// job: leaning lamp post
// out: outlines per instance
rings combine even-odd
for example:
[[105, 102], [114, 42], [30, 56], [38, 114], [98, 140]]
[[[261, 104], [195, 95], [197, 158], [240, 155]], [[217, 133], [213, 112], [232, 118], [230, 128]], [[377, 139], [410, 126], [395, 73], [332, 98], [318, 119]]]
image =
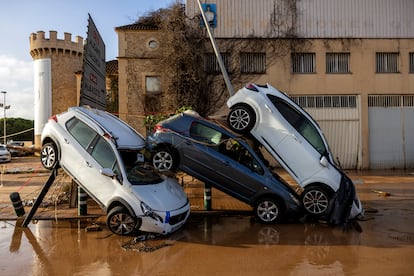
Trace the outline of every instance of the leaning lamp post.
[[10, 108], [10, 105], [7, 106], [6, 103], [6, 91], [1, 91], [2, 94], [3, 92], [4, 98], [3, 104], [0, 104], [0, 107], [2, 107], [4, 111], [3, 128], [4, 128], [3, 131], [4, 144], [5, 146], [7, 142], [6, 125], [6, 110]]

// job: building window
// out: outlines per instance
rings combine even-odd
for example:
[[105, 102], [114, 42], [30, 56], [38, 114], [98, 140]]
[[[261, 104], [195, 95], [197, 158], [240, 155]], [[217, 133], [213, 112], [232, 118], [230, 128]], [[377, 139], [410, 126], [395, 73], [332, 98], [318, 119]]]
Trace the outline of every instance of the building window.
[[160, 93], [162, 92], [161, 85], [161, 78], [158, 76], [146, 76], [145, 81], [146, 89], [146, 93], [151, 94], [155, 94]]
[[308, 96], [291, 96], [292, 100], [303, 108], [357, 108], [357, 96], [353, 95], [337, 95], [315, 96], [310, 95]]
[[158, 41], [153, 39], [151, 39], [148, 43], [148, 47], [151, 49], [155, 49], [158, 48]]
[[252, 74], [259, 74], [266, 73], [266, 54], [264, 53], [241, 53], [240, 58], [241, 66], [240, 71], [241, 69], [241, 73]]
[[379, 73], [398, 73], [399, 71], [399, 53], [376, 53], [376, 72]]
[[291, 57], [292, 63], [292, 73], [315, 73], [316, 71], [316, 57], [315, 53], [292, 53]]
[[[214, 53], [208, 53], [204, 55], [204, 71], [210, 73], [221, 73], [220, 67], [216, 56]], [[221, 53], [221, 56], [227, 72], [230, 72], [230, 54], [228, 53]]]
[[409, 53], [409, 73], [414, 73], [414, 53]]
[[350, 53], [326, 53], [326, 72], [329, 73], [350, 73]]

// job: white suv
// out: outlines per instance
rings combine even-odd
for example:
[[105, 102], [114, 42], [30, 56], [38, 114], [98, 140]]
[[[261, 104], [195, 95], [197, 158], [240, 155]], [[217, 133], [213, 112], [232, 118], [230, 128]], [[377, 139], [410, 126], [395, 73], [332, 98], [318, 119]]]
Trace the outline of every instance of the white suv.
[[182, 188], [175, 179], [162, 176], [155, 172], [152, 167], [144, 164], [142, 151], [145, 147], [145, 139], [131, 127], [116, 117], [104, 111], [85, 107], [70, 107], [68, 111], [51, 117], [43, 130], [41, 139], [42, 143], [41, 162], [45, 168], [52, 169], [56, 166], [60, 166], [107, 212], [107, 225], [112, 232], [121, 235], [131, 235], [137, 230], [162, 234], [168, 234], [180, 228], [186, 221], [189, 215], [190, 209], [189, 201]]
[[347, 218], [339, 218], [341, 220], [355, 217], [363, 212], [361, 204], [357, 196], [352, 182], [336, 164], [321, 129], [311, 116], [285, 94], [268, 84], [264, 85], [248, 84], [227, 100], [227, 106], [231, 109], [227, 118], [228, 125], [235, 132], [245, 134], [249, 133], [265, 147], [269, 152], [296, 181], [304, 190], [301, 195], [302, 202], [307, 212], [319, 218], [330, 217], [334, 221], [338, 220], [338, 208], [342, 209], [339, 213]]

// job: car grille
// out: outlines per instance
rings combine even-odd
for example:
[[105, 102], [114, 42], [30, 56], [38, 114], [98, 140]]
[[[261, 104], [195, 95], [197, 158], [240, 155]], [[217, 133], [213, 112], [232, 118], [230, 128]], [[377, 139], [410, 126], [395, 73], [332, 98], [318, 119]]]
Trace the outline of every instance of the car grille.
[[186, 211], [186, 212], [170, 217], [169, 223], [170, 225], [174, 225], [184, 220], [186, 217], [189, 211]]

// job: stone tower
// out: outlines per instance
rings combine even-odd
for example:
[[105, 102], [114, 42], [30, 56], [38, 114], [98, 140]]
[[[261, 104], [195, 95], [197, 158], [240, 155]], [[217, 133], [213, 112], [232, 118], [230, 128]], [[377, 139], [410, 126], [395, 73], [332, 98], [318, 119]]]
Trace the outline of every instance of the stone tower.
[[30, 53], [34, 61], [34, 110], [35, 146], [40, 148], [40, 136], [44, 126], [51, 115], [63, 112], [70, 106], [77, 106], [79, 102], [80, 81], [76, 74], [82, 70], [83, 54], [84, 47], [83, 38], [78, 35], [73, 43], [70, 33], [64, 33], [64, 39], [58, 39], [56, 31], [49, 31], [49, 38], [45, 38], [45, 32], [39, 31], [30, 35]]

